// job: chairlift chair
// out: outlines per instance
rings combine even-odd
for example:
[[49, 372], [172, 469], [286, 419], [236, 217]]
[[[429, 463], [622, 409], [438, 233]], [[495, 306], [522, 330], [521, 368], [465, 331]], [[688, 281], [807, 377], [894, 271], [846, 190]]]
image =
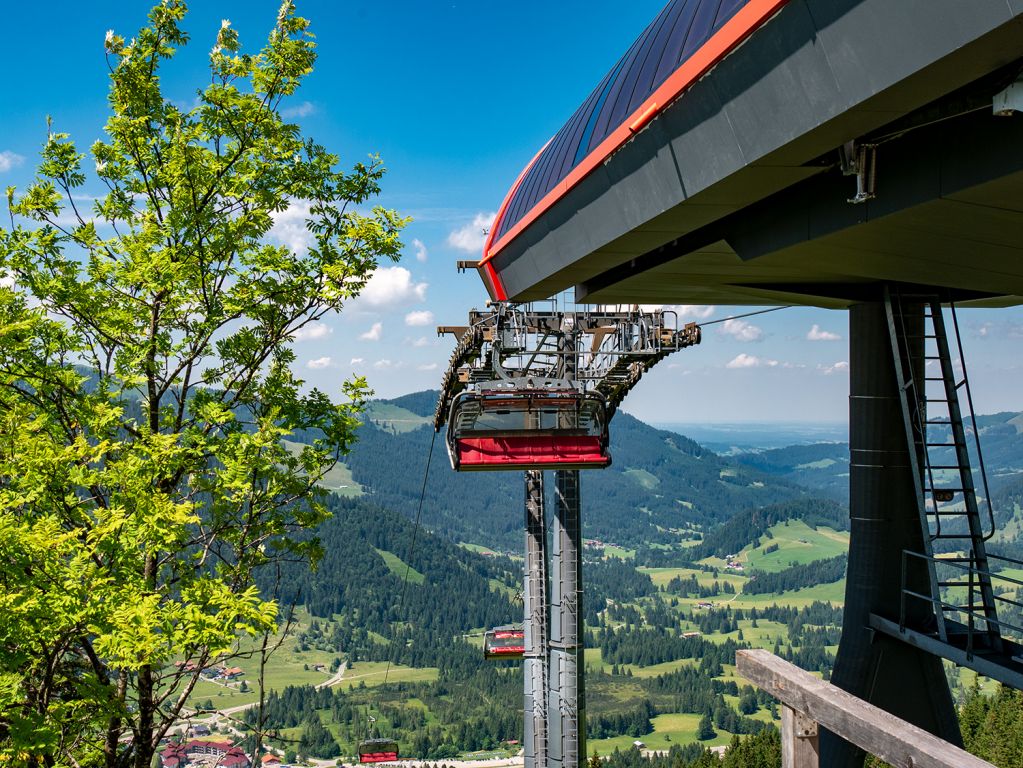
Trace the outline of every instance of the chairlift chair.
[[447, 447], [452, 467], [457, 471], [486, 471], [544, 469], [583, 469], [608, 467], [611, 461], [608, 445], [607, 409], [603, 396], [594, 392], [584, 393], [574, 389], [518, 389], [511, 388], [462, 392], [452, 400], [448, 422]]
[[378, 738], [361, 741], [358, 746], [359, 764], [390, 762], [398, 760], [398, 744], [395, 740], [387, 738]]
[[524, 654], [524, 631], [521, 626], [507, 625], [492, 629], [485, 632], [484, 643], [484, 659], [521, 659]]

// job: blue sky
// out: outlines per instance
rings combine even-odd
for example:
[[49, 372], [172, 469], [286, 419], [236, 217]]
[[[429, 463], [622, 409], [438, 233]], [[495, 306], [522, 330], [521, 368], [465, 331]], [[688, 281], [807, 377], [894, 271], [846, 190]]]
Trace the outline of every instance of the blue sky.
[[[522, 167], [561, 125], [662, 6], [661, 0], [634, 0], [628, 3], [520, 0], [514, 3], [395, 0], [298, 0], [299, 13], [310, 19], [319, 44], [318, 67], [287, 108], [304, 130], [351, 164], [377, 152], [389, 170], [379, 202], [415, 219], [405, 232], [405, 258], [377, 274], [366, 296], [295, 345], [304, 378], [329, 392], [337, 392], [339, 381], [355, 372], [365, 374], [380, 397], [436, 386], [454, 342], [434, 336], [435, 324], [464, 322], [467, 309], [485, 302], [485, 293], [475, 274], [457, 275], [454, 260], [477, 258], [484, 227]], [[708, 327], [702, 346], [679, 353], [653, 371], [626, 402], [625, 409], [647, 420], [662, 422], [755, 421], [845, 421], [847, 406], [847, 320], [845, 312], [793, 309]], [[57, 130], [69, 132], [83, 149], [99, 136], [106, 117], [106, 69], [102, 39], [109, 28], [129, 38], [143, 22], [150, 3], [132, 1], [11, 3], [0, 38], [7, 76], [0, 103], [0, 185], [24, 185], [31, 177], [49, 113]], [[1018, 349], [1023, 337], [1023, 311], [1011, 310], [964, 312], [966, 353], [978, 411], [1020, 410]], [[207, 80], [206, 55], [224, 18], [230, 19], [248, 50], [260, 47], [278, 9], [274, 0], [195, 0], [185, 25], [193, 41], [164, 71], [164, 93], [187, 105]], [[283, 242], [302, 243], [297, 217], [283, 217], [275, 234]], [[749, 308], [692, 308], [695, 318], [717, 320]]]

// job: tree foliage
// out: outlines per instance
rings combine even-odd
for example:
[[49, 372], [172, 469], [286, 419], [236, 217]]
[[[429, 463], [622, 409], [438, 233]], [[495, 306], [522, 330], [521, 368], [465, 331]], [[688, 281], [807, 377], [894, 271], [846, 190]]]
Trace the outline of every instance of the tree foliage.
[[[293, 334], [356, 296], [381, 259], [397, 259], [404, 220], [388, 210], [364, 207], [377, 194], [383, 169], [378, 160], [339, 172], [339, 159], [282, 118], [281, 107], [312, 69], [316, 52], [307, 22], [285, 1], [263, 49], [245, 54], [236, 32], [225, 21], [209, 55], [210, 79], [191, 110], [180, 107], [161, 91], [161, 70], [187, 41], [182, 0], [164, 0], [130, 42], [110, 31], [105, 44], [110, 73], [109, 114], [104, 135], [89, 151], [102, 192], [87, 212], [82, 203], [91, 193], [83, 154], [66, 134], [49, 131], [35, 180], [24, 190], [7, 189], [11, 225], [0, 233], [0, 554], [0, 758], [28, 764], [129, 765], [148, 768], [156, 746], [182, 707], [202, 668], [234, 651], [238, 634], [273, 631], [279, 606], [254, 586], [253, 571], [317, 555], [315, 539], [293, 535], [317, 525], [327, 515], [315, 483], [350, 448], [367, 384], [359, 378], [342, 385], [343, 405], [317, 390], [307, 391], [293, 373]], [[267, 241], [275, 216], [293, 206], [305, 214], [310, 246], [297, 250]], [[296, 455], [284, 449], [281, 438], [314, 426], [319, 437]]]

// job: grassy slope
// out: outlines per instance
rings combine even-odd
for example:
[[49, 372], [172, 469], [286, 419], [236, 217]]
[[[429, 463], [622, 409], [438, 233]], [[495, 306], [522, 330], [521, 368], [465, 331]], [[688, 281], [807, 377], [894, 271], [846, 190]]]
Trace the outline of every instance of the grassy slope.
[[431, 418], [419, 415], [407, 409], [382, 401], [373, 401], [367, 404], [364, 416], [364, 421], [369, 421], [384, 430], [396, 434], [400, 434], [412, 431], [425, 424], [432, 422]]
[[[350, 470], [344, 462], [339, 462], [325, 474], [319, 485], [328, 490], [345, 497], [354, 497], [364, 495], [364, 489], [353, 478]], [[299, 454], [305, 446], [299, 443], [283, 440], [284, 446], [295, 455]]]
[[399, 556], [389, 551], [373, 548], [376, 552], [384, 561], [389, 570], [398, 577], [404, 579], [407, 573], [409, 582], [419, 585], [425, 583], [425, 575], [407, 565]]

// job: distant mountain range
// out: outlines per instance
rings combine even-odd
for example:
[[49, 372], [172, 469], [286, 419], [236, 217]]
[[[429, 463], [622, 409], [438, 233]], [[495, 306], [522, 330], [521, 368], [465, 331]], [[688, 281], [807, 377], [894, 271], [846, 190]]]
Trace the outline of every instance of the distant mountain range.
[[[620, 411], [611, 422], [612, 467], [608, 470], [583, 472], [584, 536], [627, 546], [656, 543], [669, 544], [697, 535], [692, 530], [722, 523], [743, 510], [812, 495], [791, 481], [704, 449], [697, 443], [676, 433], [656, 429]], [[423, 523], [431, 530], [452, 540], [519, 552], [523, 533], [523, 480], [520, 472], [456, 473], [449, 467], [443, 432], [434, 437], [431, 425], [437, 392], [426, 391], [370, 404], [356, 445], [346, 464], [353, 482], [377, 503], [411, 517], [416, 515], [431, 441], [433, 452], [422, 512]]]
[[657, 428], [682, 434], [721, 455], [729, 455], [806, 444], [831, 442], [845, 444], [848, 440], [848, 425], [844, 423], [742, 422], [736, 423], [666, 423], [653, 424]]
[[[754, 450], [734, 454], [733, 458], [743, 465], [766, 473], [778, 479], [799, 484], [834, 499], [843, 501], [848, 498], [848, 444], [844, 442], [821, 442], [794, 445], [766, 450]], [[1023, 477], [1023, 412], [1001, 412], [990, 415], [977, 415], [976, 420], [992, 498], [997, 498], [999, 493]], [[951, 453], [943, 457], [941, 463], [953, 463]], [[972, 433], [972, 427], [968, 427], [968, 433]]]

